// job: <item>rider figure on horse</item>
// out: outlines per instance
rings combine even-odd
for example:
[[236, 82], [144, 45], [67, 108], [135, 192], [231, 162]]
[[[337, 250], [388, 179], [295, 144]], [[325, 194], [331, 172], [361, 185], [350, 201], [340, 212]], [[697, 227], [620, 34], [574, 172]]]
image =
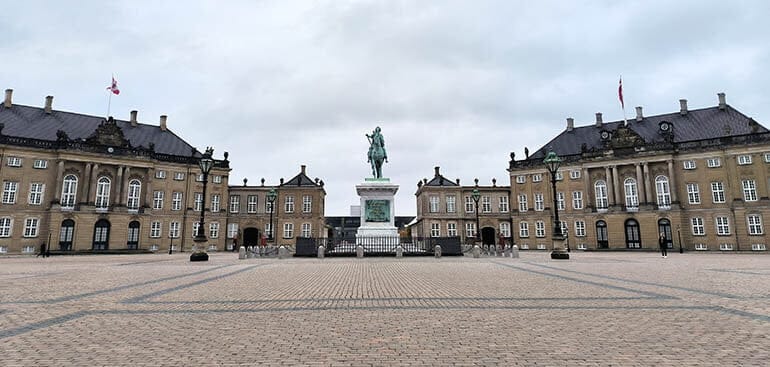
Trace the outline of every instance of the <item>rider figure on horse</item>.
[[380, 127], [376, 127], [371, 135], [367, 134], [366, 135], [370, 143], [370, 145], [367, 157], [367, 162], [371, 163], [373, 176], [376, 178], [382, 178], [381, 170], [382, 162], [388, 162], [387, 157], [387, 153], [385, 147], [384, 139], [381, 133]]

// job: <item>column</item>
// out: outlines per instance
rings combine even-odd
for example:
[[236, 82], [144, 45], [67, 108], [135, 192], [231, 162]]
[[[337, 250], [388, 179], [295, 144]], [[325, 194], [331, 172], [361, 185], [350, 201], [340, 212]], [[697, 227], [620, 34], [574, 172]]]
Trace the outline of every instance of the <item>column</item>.
[[85, 171], [83, 183], [80, 189], [80, 197], [79, 202], [83, 203], [87, 203], [89, 194], [90, 184], [89, 186], [91, 175], [92, 164], [90, 162], [85, 164]]
[[645, 191], [646, 186], [643, 181], [642, 167], [641, 167], [640, 163], [636, 163], [635, 166], [636, 172], [637, 190], [640, 197], [640, 204], [647, 204], [647, 197]]
[[678, 202], [677, 188], [675, 177], [675, 173], [673, 167], [673, 160], [669, 159], [667, 162], [668, 167], [669, 185], [672, 203], [677, 202]]
[[[89, 204], [89, 205], [93, 205], [93, 202], [96, 191], [98, 177], [99, 171], [99, 164], [94, 162], [92, 169], [92, 173], [89, 185], [89, 188], [86, 200]], [[94, 191], [89, 190], [93, 187]]]
[[644, 184], [645, 194], [648, 201], [648, 204], [657, 202], [651, 191], [652, 186], [650, 181], [649, 166], [648, 162], [643, 162], [643, 166]]
[[121, 205], [127, 205], [128, 183], [129, 183], [130, 175], [130, 167], [124, 167], [123, 181], [121, 185], [121, 196], [119, 197], [119, 201]]
[[618, 180], [619, 180], [618, 170], [616, 165], [614, 165], [610, 168], [612, 168], [613, 184], [613, 189], [615, 197], [614, 201], [616, 202], [614, 203], [621, 203], [625, 201], [620, 199], [621, 192]]
[[609, 207], [615, 205], [614, 194], [614, 190], [613, 188], [611, 171], [609, 166], [605, 166], [605, 179], [607, 186], [607, 194], [609, 203]]
[[56, 190], [54, 193], [54, 199], [55, 201], [60, 203], [61, 197], [62, 187], [64, 168], [64, 161], [60, 160], [58, 163], [57, 167], [57, 171]]
[[[115, 181], [116, 186], [115, 189], [115, 194], [112, 199], [110, 204], [114, 204], [118, 205], [122, 204], [122, 198], [121, 200], [122, 193], [123, 171], [124, 167], [120, 165], [117, 169], [117, 178]], [[117, 196], [117, 200], [113, 198]]]
[[146, 178], [143, 186], [145, 191], [143, 207], [147, 207], [152, 208], [154, 195], [152, 185], [154, 177], [154, 169], [150, 168], [147, 171]]
[[589, 205], [595, 205], [595, 197], [593, 201], [589, 200], [589, 193], [593, 192], [593, 186], [590, 179], [588, 168], [583, 168], [582, 170], [584, 185], [584, 193], [583, 197], [584, 203], [584, 209]]

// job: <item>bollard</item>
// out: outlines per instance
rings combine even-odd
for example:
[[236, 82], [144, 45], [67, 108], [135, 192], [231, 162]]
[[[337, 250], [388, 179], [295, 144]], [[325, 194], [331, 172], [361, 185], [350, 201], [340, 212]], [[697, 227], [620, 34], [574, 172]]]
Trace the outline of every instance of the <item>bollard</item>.
[[440, 245], [436, 245], [434, 248], [434, 254], [435, 258], [441, 258], [442, 254], [442, 250]]
[[481, 249], [478, 245], [474, 245], [472, 252], [473, 258], [478, 258], [480, 257]]
[[519, 258], [519, 250], [517, 245], [515, 245], [512, 247], [511, 254], [511, 258]]
[[503, 247], [502, 245], [497, 245], [496, 250], [497, 248], [497, 255], [500, 256], [504, 256], [504, 252]]
[[364, 256], [364, 250], [363, 246], [359, 245], [356, 248], [356, 253], [358, 258], [363, 258]]
[[246, 250], [244, 246], [240, 246], [239, 249], [239, 257], [238, 255], [239, 260], [247, 259], [246, 258]]
[[247, 258], [253, 258], [255, 257], [254, 250], [252, 246], [248, 246], [246, 250], [247, 250]]
[[400, 245], [399, 244], [396, 248], [396, 257], [399, 258], [403, 257], [403, 247]]
[[281, 245], [278, 250], [279, 259], [285, 259], [287, 256], [288, 258], [289, 253], [288, 249], [285, 246]]
[[317, 257], [320, 258], [324, 258], [325, 254], [325, 248], [323, 245], [319, 245], [318, 248], [317, 253]]

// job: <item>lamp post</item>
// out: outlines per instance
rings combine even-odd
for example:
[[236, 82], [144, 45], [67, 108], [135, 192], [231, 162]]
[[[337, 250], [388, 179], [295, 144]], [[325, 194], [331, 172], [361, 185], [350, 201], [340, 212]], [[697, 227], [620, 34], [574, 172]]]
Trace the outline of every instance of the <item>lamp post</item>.
[[269, 192], [267, 193], [266, 198], [268, 202], [270, 205], [270, 229], [269, 236], [268, 240], [272, 243], [273, 239], [274, 228], [273, 221], [273, 214], [275, 210], [274, 203], [277, 197], [277, 194], [274, 188], [271, 188]]
[[681, 236], [681, 225], [677, 225], [677, 230], [679, 245], [679, 250], [680, 254], [683, 254], [683, 250]]
[[214, 148], [208, 147], [199, 161], [199, 167], [203, 176], [203, 187], [201, 209], [201, 213], [197, 233], [194, 239], [195, 248], [190, 256], [190, 261], [208, 261], [208, 255], [205, 251], [205, 244], [207, 241], [204, 231], [205, 201], [208, 178], [209, 173], [212, 167], [214, 162], [212, 158]]
[[[554, 218], [552, 239], [553, 243], [553, 249], [551, 255], [551, 259], [569, 259], [569, 254], [564, 251], [564, 239], [561, 228], [561, 224], [559, 217], [557, 202], [558, 203], [556, 187], [556, 175], [562, 161], [558, 155], [551, 150], [546, 156], [543, 162], [546, 166], [551, 176], [551, 180], [553, 196], [553, 202]], [[557, 244], [561, 244], [561, 246], [557, 246]]]
[[479, 188], [474, 188], [471, 196], [475, 204], [476, 229], [476, 240], [479, 241], [480, 239], [479, 216], [478, 209], [478, 204], [480, 197], [480, 193], [478, 189]]

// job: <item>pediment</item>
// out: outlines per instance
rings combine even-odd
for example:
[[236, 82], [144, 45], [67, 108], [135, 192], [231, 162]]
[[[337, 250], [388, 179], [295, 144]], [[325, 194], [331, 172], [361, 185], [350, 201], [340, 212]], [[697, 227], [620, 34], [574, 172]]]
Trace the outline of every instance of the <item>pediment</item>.
[[99, 145], [123, 147], [130, 147], [130, 143], [124, 136], [122, 129], [119, 127], [114, 119], [111, 116], [109, 119], [100, 123], [92, 134], [85, 140], [89, 143]]

